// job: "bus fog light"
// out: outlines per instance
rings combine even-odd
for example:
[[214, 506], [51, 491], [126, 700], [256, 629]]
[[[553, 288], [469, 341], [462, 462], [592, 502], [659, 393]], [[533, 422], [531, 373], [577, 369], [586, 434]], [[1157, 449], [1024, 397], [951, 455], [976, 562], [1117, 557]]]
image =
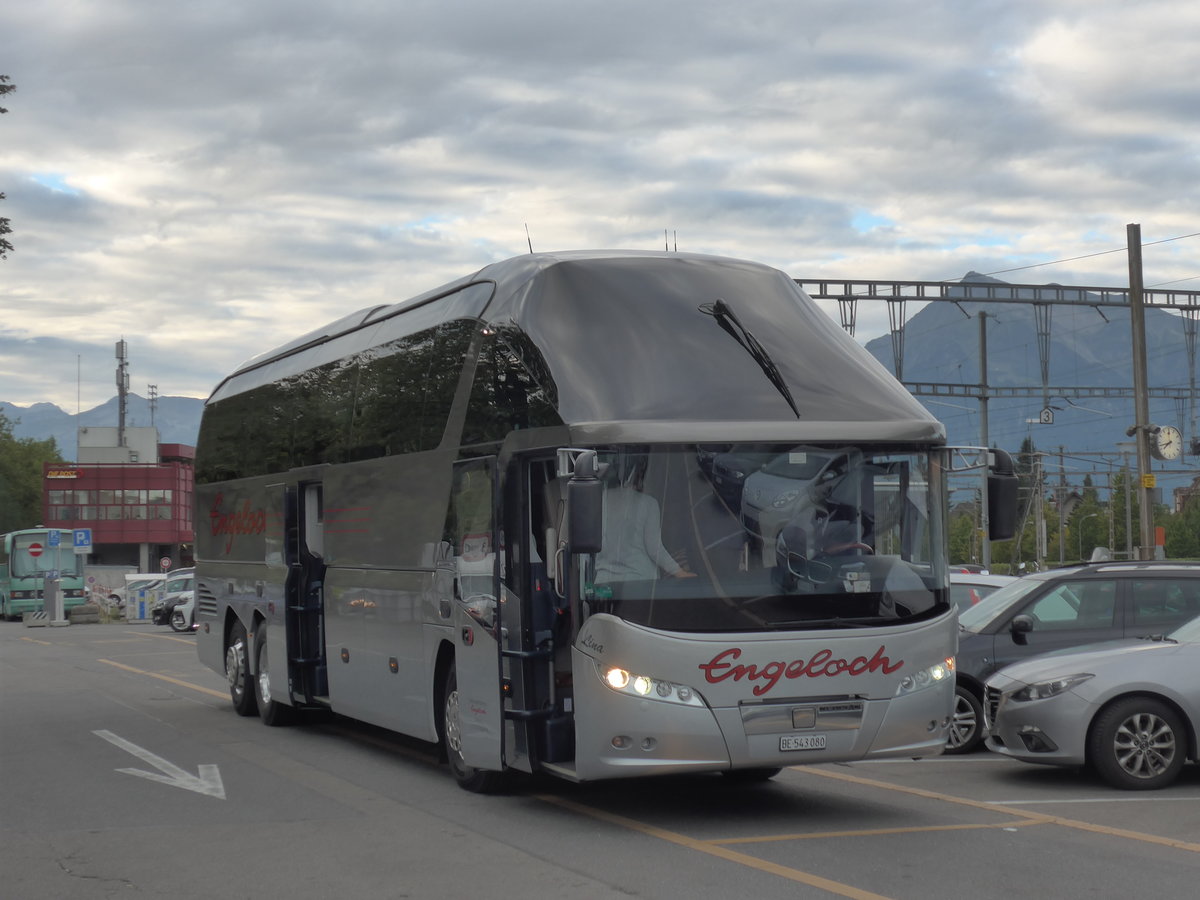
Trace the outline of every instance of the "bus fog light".
[[632, 738], [622, 735], [617, 735], [612, 738], [611, 743], [614, 748], [619, 750], [626, 749], [632, 745]]
[[648, 737], [643, 739], [640, 746], [643, 751], [649, 752], [655, 750], [658, 743], [656, 738]]
[[650, 693], [653, 687], [652, 680], [644, 676], [637, 676], [633, 682], [633, 689], [639, 694], [644, 696]]

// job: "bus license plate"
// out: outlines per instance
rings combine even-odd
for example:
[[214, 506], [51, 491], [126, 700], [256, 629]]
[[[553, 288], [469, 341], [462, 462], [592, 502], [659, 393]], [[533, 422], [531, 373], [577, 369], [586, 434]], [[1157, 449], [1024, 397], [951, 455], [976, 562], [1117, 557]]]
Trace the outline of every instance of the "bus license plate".
[[805, 735], [785, 735], [780, 737], [780, 751], [804, 750], [826, 749], [826, 734], [807, 734]]

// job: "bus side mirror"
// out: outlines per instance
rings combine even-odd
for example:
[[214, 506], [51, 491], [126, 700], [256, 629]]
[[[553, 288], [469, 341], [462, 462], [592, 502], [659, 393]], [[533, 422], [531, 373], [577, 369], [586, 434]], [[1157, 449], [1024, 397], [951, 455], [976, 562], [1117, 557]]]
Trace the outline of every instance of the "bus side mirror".
[[1018, 489], [1019, 481], [1015, 473], [1012, 457], [1004, 450], [994, 449], [990, 451], [994, 459], [989, 469], [987, 480], [989, 527], [989, 539], [994, 541], [1011, 539], [1015, 535], [1017, 526]]
[[604, 483], [597, 476], [597, 460], [595, 451], [585, 449], [575, 460], [574, 471], [567, 485], [568, 505], [567, 542], [571, 554], [599, 553], [602, 547]]

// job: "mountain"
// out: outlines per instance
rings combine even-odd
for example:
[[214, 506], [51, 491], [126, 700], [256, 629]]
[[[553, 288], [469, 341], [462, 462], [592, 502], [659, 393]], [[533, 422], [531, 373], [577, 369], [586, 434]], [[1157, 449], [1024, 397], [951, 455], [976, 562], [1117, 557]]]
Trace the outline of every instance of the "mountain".
[[[1125, 431], [1136, 419], [1133, 399], [1053, 395], [1049, 402], [1055, 422], [1045, 425], [1036, 422], [1044, 405], [1035, 308], [1032, 304], [967, 302], [931, 302], [904, 323], [903, 381], [979, 385], [979, 312], [987, 313], [988, 386], [992, 387], [1033, 387], [1036, 397], [992, 398], [989, 402], [988, 443], [1015, 452], [1028, 435], [1038, 451], [1087, 453], [1132, 451], [1132, 440]], [[1133, 384], [1130, 317], [1126, 308], [1054, 305], [1049, 307], [1048, 384], [1053, 388], [1131, 388]], [[1145, 308], [1148, 387], [1185, 389], [1189, 382], [1188, 352], [1181, 318], [1159, 308]], [[916, 395], [946, 426], [951, 444], [977, 444], [980, 439], [979, 404], [973, 397]], [[1150, 421], [1159, 425], [1174, 424], [1189, 437], [1190, 404], [1172, 399], [1150, 398]], [[1155, 463], [1155, 469], [1191, 469], [1191, 475], [1160, 475], [1160, 487], [1197, 475], [1197, 457], [1186, 455], [1170, 464]], [[892, 337], [886, 335], [866, 343], [866, 349], [894, 373]], [[1097, 460], [1066, 460], [1068, 481], [1078, 485], [1084, 472], [1106, 468]], [[971, 272], [962, 283], [1003, 282]]]
[[[42, 440], [53, 437], [65, 459], [74, 460], [77, 450], [77, 429], [81, 426], [117, 427], [119, 415], [118, 399], [114, 397], [104, 404], [78, 414], [70, 414], [50, 403], [38, 403], [24, 407], [0, 400], [0, 412], [14, 423], [13, 432], [15, 437]], [[131, 427], [146, 427], [152, 424], [159, 429], [161, 443], [178, 443], [195, 447], [204, 399], [172, 396], [159, 396], [152, 423], [148, 399], [130, 393], [127, 397], [126, 426]]]

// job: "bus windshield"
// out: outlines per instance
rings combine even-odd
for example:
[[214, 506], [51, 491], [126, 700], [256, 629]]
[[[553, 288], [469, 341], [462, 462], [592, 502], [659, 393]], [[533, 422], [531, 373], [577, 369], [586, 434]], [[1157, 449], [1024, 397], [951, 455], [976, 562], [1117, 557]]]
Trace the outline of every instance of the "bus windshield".
[[724, 632], [867, 627], [937, 617], [950, 609], [943, 551], [941, 474], [934, 453], [894, 448], [761, 444], [596, 447], [604, 484], [603, 548], [583, 563], [584, 597], [590, 612], [608, 612], [635, 624], [679, 632]]
[[81, 556], [74, 553], [70, 544], [71, 532], [65, 532], [67, 543], [66, 547], [48, 548], [47, 532], [24, 532], [13, 535], [9, 561], [10, 575], [15, 578], [41, 576], [48, 572], [59, 572], [62, 577], [79, 576], [81, 572]]

